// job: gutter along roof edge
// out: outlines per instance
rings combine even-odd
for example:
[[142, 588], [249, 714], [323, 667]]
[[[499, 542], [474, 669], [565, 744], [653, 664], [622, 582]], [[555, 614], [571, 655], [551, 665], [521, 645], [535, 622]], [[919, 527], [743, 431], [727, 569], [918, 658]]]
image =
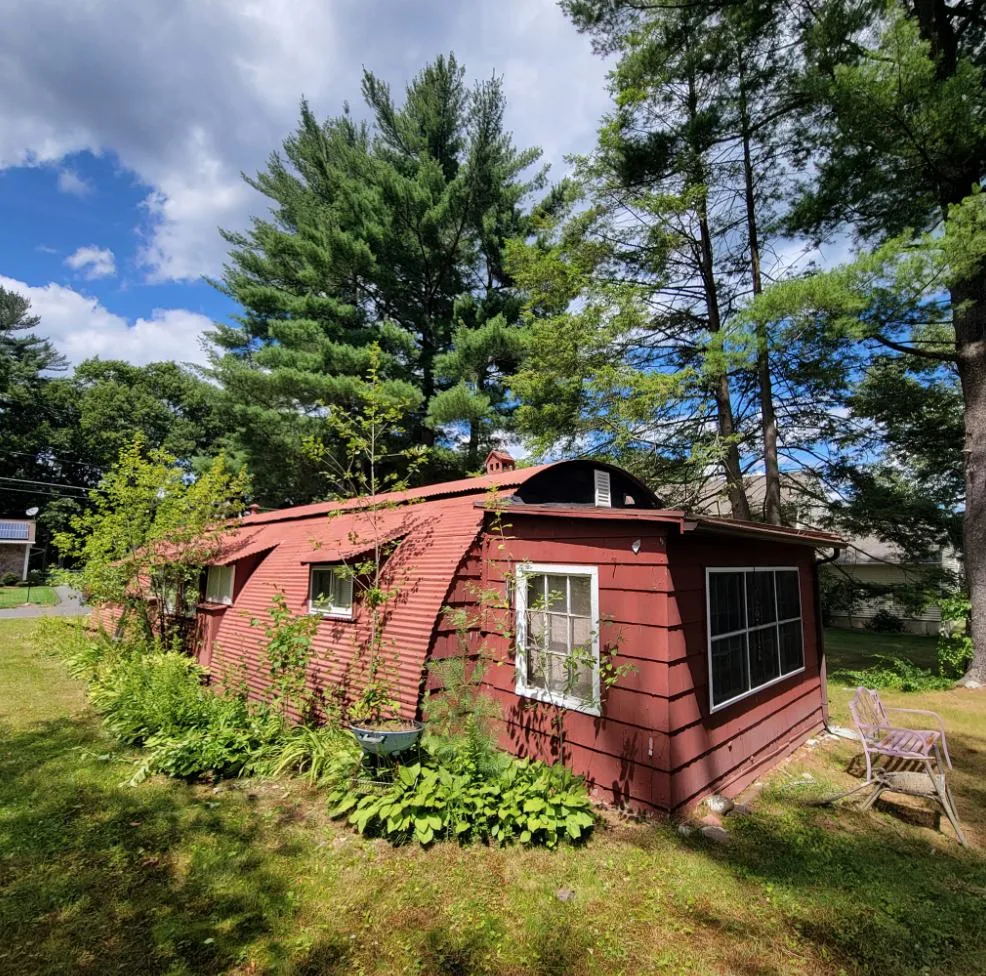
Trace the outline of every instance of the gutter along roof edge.
[[[841, 537], [819, 530], [806, 530], [768, 524], [690, 515], [682, 509], [641, 509], [597, 508], [593, 506], [568, 506], [548, 504], [507, 504], [499, 514], [506, 516], [518, 515], [615, 521], [652, 522], [674, 525], [683, 533], [701, 531], [716, 534], [750, 536], [799, 544], [837, 548], [844, 548], [847, 544]], [[481, 502], [475, 502], [477, 508], [487, 507]]]

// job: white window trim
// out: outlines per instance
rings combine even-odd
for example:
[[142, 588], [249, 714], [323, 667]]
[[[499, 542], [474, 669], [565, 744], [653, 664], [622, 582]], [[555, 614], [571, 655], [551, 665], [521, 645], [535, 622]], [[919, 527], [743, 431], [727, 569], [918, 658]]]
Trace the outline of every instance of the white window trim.
[[[348, 607], [320, 607], [315, 605], [313, 595], [314, 575], [316, 571], [337, 570], [345, 564], [338, 562], [332, 563], [309, 564], [309, 591], [308, 606], [310, 615], [316, 615], [324, 618], [340, 620], [353, 620], [353, 603]], [[353, 592], [353, 600], [355, 600], [355, 586]]]
[[[235, 566], [227, 566], [211, 565], [206, 567], [205, 602], [215, 605], [232, 605], [235, 591], [235, 585], [236, 575]], [[229, 596], [219, 600], [210, 599], [209, 592], [208, 576], [212, 569], [226, 569], [228, 568], [230, 572]]]
[[[516, 672], [515, 694], [594, 716], [600, 716], [600, 656], [598, 568], [594, 566], [539, 563], [525, 563], [517, 566], [515, 579], [516, 623]], [[590, 578], [590, 609], [592, 629], [592, 648], [595, 665], [593, 672], [593, 702], [570, 696], [526, 684], [527, 667], [526, 641], [527, 637], [527, 595], [526, 576], [542, 574], [586, 576]]]
[[[805, 656], [805, 639], [800, 570], [799, 566], [735, 566], [725, 567], [706, 568], [705, 602], [706, 606], [707, 661], [709, 689], [708, 691], [710, 712], [717, 712], [761, 691], [806, 671]], [[714, 702], [712, 659], [711, 606], [710, 578], [712, 574], [759, 572], [794, 571], [798, 576], [798, 616], [786, 618], [767, 624], [715, 635], [715, 641], [772, 627], [777, 628], [783, 624], [797, 621], [801, 622], [802, 654], [802, 665], [799, 669], [781, 674], [779, 676], [718, 704]], [[743, 575], [743, 607], [746, 614], [746, 579]], [[749, 641], [746, 645], [747, 663], [747, 674], [749, 674]], [[780, 667], [780, 645], [778, 639], [778, 663]], [[775, 579], [775, 608], [776, 606], [776, 577]]]

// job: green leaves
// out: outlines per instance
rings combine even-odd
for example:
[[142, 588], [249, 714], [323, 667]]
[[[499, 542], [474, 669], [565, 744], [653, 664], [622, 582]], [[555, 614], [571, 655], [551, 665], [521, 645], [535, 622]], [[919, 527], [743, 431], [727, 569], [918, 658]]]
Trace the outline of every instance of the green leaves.
[[200, 571], [221, 549], [227, 533], [243, 510], [246, 478], [233, 473], [222, 455], [194, 480], [172, 455], [158, 449], [149, 450], [139, 438], [121, 452], [118, 462], [90, 495], [91, 509], [71, 519], [71, 530], [59, 533], [54, 541], [61, 552], [80, 561], [77, 581], [94, 604], [113, 604], [138, 620], [145, 638], [155, 630], [166, 643], [177, 629], [174, 618], [182, 614], [187, 603], [197, 603]]
[[461, 842], [492, 840], [500, 844], [516, 842], [526, 845], [553, 847], [563, 841], [583, 841], [595, 823], [585, 785], [565, 769], [506, 757], [500, 773], [489, 777], [467, 763], [449, 766], [437, 764], [434, 757], [412, 765], [398, 765], [391, 783], [361, 795], [350, 786], [341, 786], [330, 799], [331, 816], [347, 818], [359, 832], [387, 838], [395, 843], [417, 842], [425, 846], [439, 839], [455, 839]]
[[[247, 233], [225, 233], [232, 250], [221, 288], [245, 309], [237, 324], [216, 329], [216, 372], [225, 388], [238, 440], [257, 471], [261, 498], [270, 505], [322, 496], [327, 481], [299, 449], [305, 438], [322, 439], [331, 458], [345, 462], [345, 443], [325, 421], [327, 410], [352, 411], [373, 342], [381, 348], [380, 382], [403, 406], [406, 428], [387, 440], [383, 454], [390, 455], [411, 444], [441, 441], [458, 472], [477, 466], [479, 451], [510, 418], [503, 378], [514, 366], [514, 346], [505, 334], [516, 330], [520, 312], [501, 258], [505, 239], [526, 230], [525, 200], [542, 182], [541, 174], [524, 175], [540, 152], [517, 150], [503, 126], [504, 94], [499, 78], [469, 86], [454, 56], [436, 58], [409, 82], [402, 100], [373, 72], [364, 71], [361, 87], [371, 121], [357, 124], [348, 110], [321, 123], [303, 102], [298, 127], [262, 173], [247, 181], [270, 200], [274, 217], [256, 220]], [[451, 457], [463, 426], [470, 430], [464, 458]], [[279, 458], [278, 470], [265, 475], [271, 455]]]

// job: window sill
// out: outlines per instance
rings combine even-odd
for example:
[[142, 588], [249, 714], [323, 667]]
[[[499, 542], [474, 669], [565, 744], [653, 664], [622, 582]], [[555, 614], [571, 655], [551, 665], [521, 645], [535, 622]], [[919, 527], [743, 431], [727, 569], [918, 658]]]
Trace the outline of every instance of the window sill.
[[232, 606], [232, 602], [225, 602], [202, 600], [196, 606], [197, 610], [215, 611], [216, 610], [226, 610]]
[[527, 687], [519, 683], [515, 687], [515, 695], [555, 706], [595, 717], [601, 717], [601, 710], [598, 704], [548, 691], [544, 689]]
[[353, 617], [352, 613], [347, 613], [335, 611], [323, 610], [310, 607], [308, 612], [310, 616], [315, 616], [327, 619], [346, 621], [352, 621]]

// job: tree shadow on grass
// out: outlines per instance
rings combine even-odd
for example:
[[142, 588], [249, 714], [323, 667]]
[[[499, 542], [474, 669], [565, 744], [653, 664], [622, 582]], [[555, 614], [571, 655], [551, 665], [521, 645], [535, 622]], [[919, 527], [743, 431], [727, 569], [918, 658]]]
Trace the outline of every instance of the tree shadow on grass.
[[696, 839], [695, 845], [745, 879], [763, 886], [765, 893], [789, 919], [802, 938], [840, 959], [849, 971], [867, 973], [986, 972], [986, 960], [982, 948], [986, 927], [983, 908], [986, 891], [986, 863], [979, 854], [957, 848], [943, 852], [918, 836], [908, 836], [892, 825], [846, 807], [820, 809], [792, 802], [783, 815], [760, 813], [728, 820], [735, 842], [715, 849]]
[[91, 718], [53, 720], [24, 730], [0, 729], [0, 971], [19, 974], [210, 973], [223, 971], [242, 959], [250, 945], [271, 933], [273, 920], [287, 913], [285, 883], [270, 869], [257, 836], [262, 822], [241, 795], [216, 796], [214, 804], [181, 782], [147, 783], [137, 790], [121, 785], [132, 769], [107, 755], [114, 747]]

